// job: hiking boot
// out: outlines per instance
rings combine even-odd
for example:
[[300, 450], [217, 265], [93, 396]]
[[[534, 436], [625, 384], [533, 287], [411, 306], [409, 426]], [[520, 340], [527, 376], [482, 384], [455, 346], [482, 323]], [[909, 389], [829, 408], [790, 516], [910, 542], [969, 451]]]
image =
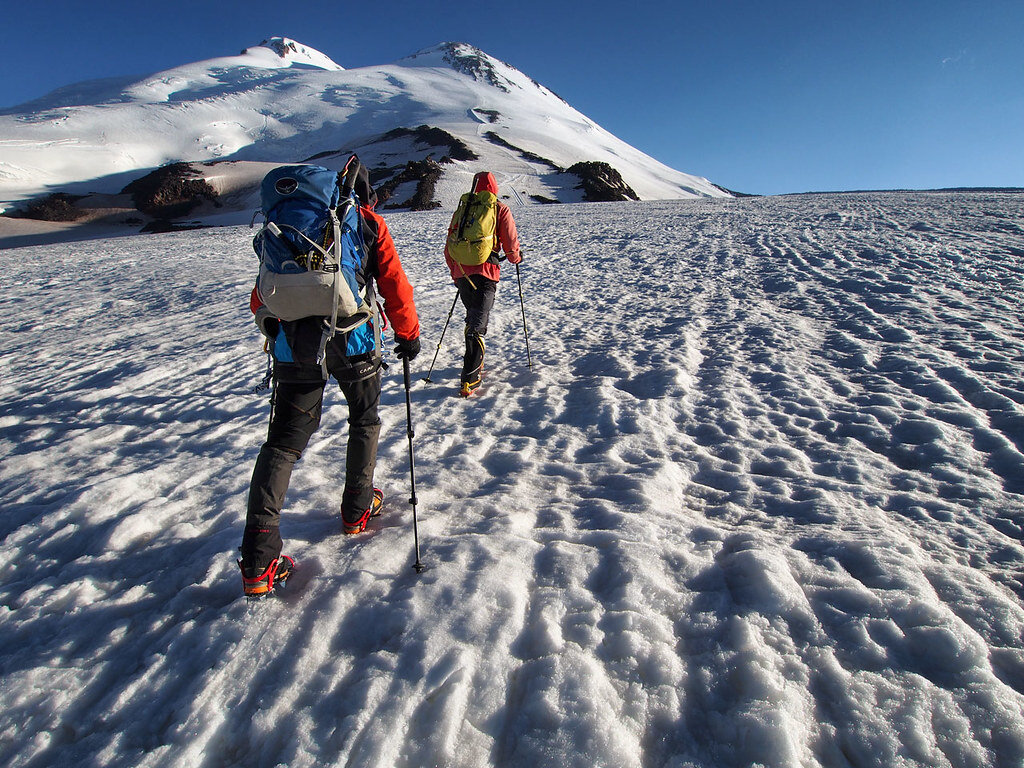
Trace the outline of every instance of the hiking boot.
[[477, 379], [476, 381], [470, 382], [462, 382], [459, 394], [463, 397], [469, 397], [481, 385], [482, 379]]
[[242, 573], [243, 591], [245, 596], [249, 598], [261, 598], [273, 593], [276, 586], [283, 584], [291, 574], [294, 568], [294, 561], [290, 556], [283, 555], [273, 560], [261, 573], [258, 568], [245, 567], [240, 559], [238, 563]]
[[378, 516], [381, 514], [383, 499], [383, 493], [379, 488], [374, 488], [372, 501], [370, 507], [364, 511], [358, 519], [350, 521], [343, 514], [343, 533], [350, 535], [357, 534], [363, 532], [366, 528], [370, 518]]

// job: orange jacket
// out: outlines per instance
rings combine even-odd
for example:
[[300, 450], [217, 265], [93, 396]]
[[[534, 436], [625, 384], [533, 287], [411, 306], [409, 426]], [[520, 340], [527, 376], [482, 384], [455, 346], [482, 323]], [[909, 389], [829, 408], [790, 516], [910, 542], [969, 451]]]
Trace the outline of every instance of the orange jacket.
[[[520, 248], [516, 226], [511, 211], [507, 205], [499, 200], [497, 204], [498, 211], [497, 230], [498, 246], [512, 264], [518, 264], [521, 260]], [[500, 279], [500, 265], [489, 262], [479, 265], [463, 265], [453, 260], [449, 255], [446, 241], [444, 253], [453, 281], [457, 281], [461, 277], [470, 276], [479, 274], [486, 278], [496, 282]], [[489, 191], [497, 195], [498, 187], [493, 175], [488, 172], [480, 172], [474, 178], [472, 192]]]

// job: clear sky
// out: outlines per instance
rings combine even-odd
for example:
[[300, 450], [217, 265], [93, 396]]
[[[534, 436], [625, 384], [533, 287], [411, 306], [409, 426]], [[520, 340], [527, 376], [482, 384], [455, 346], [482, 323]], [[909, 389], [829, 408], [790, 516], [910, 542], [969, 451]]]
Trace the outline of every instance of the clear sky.
[[290, 37], [319, 50], [347, 68], [387, 63], [442, 41], [466, 41], [519, 68], [622, 139], [678, 170], [703, 176], [728, 189], [761, 194], [827, 190], [1024, 185], [1024, 0], [783, 0], [779, 2], [740, 0], [589, 0], [529, 0], [486, 3], [390, 0], [386, 2], [185, 0], [175, 2], [38, 0], [3, 4], [5, 36], [0, 67], [0, 107], [16, 105], [68, 83], [104, 77], [147, 73], [236, 52], [273, 35]]

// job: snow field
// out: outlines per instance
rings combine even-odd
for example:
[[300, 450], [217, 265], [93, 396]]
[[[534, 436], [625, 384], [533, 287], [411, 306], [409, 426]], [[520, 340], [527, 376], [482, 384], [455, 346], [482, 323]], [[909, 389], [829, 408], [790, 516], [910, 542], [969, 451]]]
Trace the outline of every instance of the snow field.
[[402, 366], [385, 375], [378, 479], [387, 494], [384, 513], [365, 536], [342, 537], [337, 513], [346, 433], [344, 400], [329, 386], [322, 425], [294, 474], [281, 530], [300, 567], [280, 599], [253, 607], [242, 601], [233, 554], [240, 538], [249, 473], [265, 432], [266, 398], [246, 391], [263, 374], [258, 335], [246, 311], [254, 264], [244, 227], [51, 246], [2, 252], [0, 399], [2, 606], [0, 757], [6, 764], [477, 766], [1018, 766], [1024, 759], [1024, 548], [1024, 381], [1020, 311], [1024, 274], [1024, 221], [1017, 196], [975, 193], [817, 196], [720, 201], [527, 207], [514, 210], [527, 252], [521, 269], [534, 369], [528, 369], [514, 270], [507, 264], [487, 338], [485, 387], [468, 402], [454, 396], [461, 352], [461, 306], [448, 329], [429, 385], [423, 381], [454, 295], [439, 256], [447, 212], [387, 216], [417, 295], [424, 350], [414, 363], [413, 410], [423, 573], [413, 573]]

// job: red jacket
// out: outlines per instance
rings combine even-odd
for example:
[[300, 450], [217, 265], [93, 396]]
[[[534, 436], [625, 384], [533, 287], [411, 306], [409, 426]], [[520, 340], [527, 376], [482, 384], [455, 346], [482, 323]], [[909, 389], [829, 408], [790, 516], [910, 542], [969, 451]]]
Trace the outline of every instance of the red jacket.
[[[516, 226], [511, 212], [508, 206], [499, 200], [497, 204], [498, 212], [497, 231], [498, 245], [512, 264], [518, 264], [521, 260], [520, 248]], [[500, 264], [486, 263], [479, 265], [463, 265], [453, 260], [449, 255], [446, 241], [444, 253], [453, 281], [457, 281], [459, 278], [479, 274], [495, 282], [500, 280]], [[489, 191], [497, 195], [498, 187], [493, 175], [488, 172], [481, 172], [474, 177], [472, 192]]]
[[413, 289], [404, 271], [388, 228], [383, 218], [367, 206], [360, 206], [360, 215], [376, 224], [377, 234], [376, 247], [370, 246], [371, 253], [377, 252], [377, 270], [374, 276], [381, 296], [384, 302], [384, 310], [394, 329], [396, 336], [409, 340], [417, 338], [421, 332], [413, 297]]

